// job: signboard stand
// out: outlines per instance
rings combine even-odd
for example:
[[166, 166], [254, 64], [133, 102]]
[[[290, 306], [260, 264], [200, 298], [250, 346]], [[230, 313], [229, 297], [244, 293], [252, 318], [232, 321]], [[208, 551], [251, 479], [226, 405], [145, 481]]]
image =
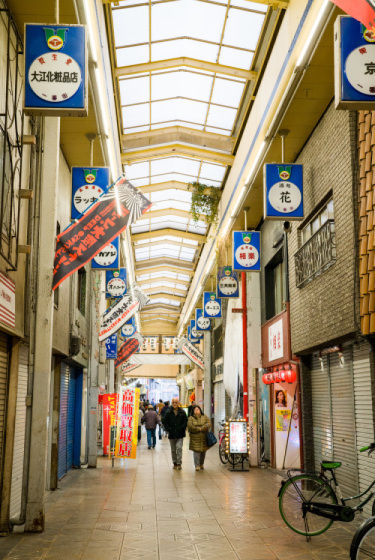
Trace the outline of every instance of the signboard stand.
[[236, 467], [238, 463], [235, 462], [235, 458], [234, 455], [236, 454], [230, 454], [229, 457], [229, 461], [233, 466], [234, 467], [227, 469], [231, 472], [249, 472], [250, 468], [244, 468], [244, 461], [248, 461], [248, 456], [244, 454], [242, 454], [241, 459], [241, 469], [237, 469]]
[[[228, 460], [232, 467], [228, 469], [231, 472], [248, 472], [250, 468], [244, 468], [244, 462], [249, 460], [249, 428], [248, 423], [243, 417], [242, 419], [234, 420], [230, 419], [226, 424], [226, 450], [228, 454]], [[241, 462], [241, 470], [235, 467]]]

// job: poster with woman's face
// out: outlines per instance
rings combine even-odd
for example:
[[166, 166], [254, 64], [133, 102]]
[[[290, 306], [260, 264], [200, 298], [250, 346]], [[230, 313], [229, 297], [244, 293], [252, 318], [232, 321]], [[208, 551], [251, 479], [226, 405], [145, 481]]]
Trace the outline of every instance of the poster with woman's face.
[[276, 389], [275, 392], [275, 407], [278, 408], [287, 408], [287, 392], [286, 390]]

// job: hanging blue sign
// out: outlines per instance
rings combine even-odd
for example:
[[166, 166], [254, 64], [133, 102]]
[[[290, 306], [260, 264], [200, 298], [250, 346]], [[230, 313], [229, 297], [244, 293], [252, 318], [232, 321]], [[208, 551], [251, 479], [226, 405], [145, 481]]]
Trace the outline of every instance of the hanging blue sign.
[[295, 220], [303, 218], [303, 166], [291, 164], [264, 164], [264, 218], [275, 219]]
[[107, 269], [107, 270], [119, 268], [119, 237], [118, 237], [114, 239], [113, 238], [112, 242], [105, 246], [91, 261], [91, 265], [93, 269]]
[[117, 359], [117, 333], [112, 335], [105, 340], [106, 350], [106, 358], [109, 359]]
[[26, 114], [58, 116], [87, 116], [87, 50], [85, 26], [59, 24], [51, 25], [25, 24], [25, 93], [24, 106]]
[[373, 109], [375, 98], [375, 84], [374, 80], [375, 62], [375, 44], [372, 32], [365, 28], [363, 24], [349, 16], [340, 16], [335, 23], [335, 104], [338, 109]]
[[203, 309], [196, 309], [195, 313], [196, 329], [198, 331], [210, 331], [211, 326], [211, 322], [209, 318], [203, 316]]
[[260, 232], [256, 231], [250, 231], [246, 232], [238, 231], [233, 231], [233, 270], [242, 271], [260, 271]]
[[106, 270], [106, 299], [115, 298], [120, 298], [126, 294], [127, 286], [127, 281], [126, 268], [121, 268], [118, 270]]
[[233, 271], [231, 266], [222, 266], [224, 267], [219, 267], [217, 275], [217, 294], [218, 298], [235, 298], [239, 297], [239, 285], [238, 276], [237, 272]]
[[136, 332], [136, 327], [135, 318], [134, 316], [122, 326], [121, 331], [121, 335], [125, 338], [129, 338], [133, 336]]
[[221, 318], [221, 300], [217, 297], [215, 292], [203, 292], [203, 316], [209, 318]]
[[199, 340], [203, 338], [203, 334], [196, 329], [196, 324], [195, 320], [192, 319], [190, 322], [191, 334], [192, 337]]
[[109, 183], [109, 167], [101, 167], [91, 168], [90, 166], [86, 167], [72, 167], [72, 199], [71, 216], [72, 220], [79, 218], [82, 213], [86, 211], [89, 206], [93, 203], [108, 189]]
[[191, 333], [191, 327], [189, 324], [187, 328], [188, 335], [188, 339], [192, 344], [196, 344], [200, 342], [199, 341], [198, 338], [193, 337]]

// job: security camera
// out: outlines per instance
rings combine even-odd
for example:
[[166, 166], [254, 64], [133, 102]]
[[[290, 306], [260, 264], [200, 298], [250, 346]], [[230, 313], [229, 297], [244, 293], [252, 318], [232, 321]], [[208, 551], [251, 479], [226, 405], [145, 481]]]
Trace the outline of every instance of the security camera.
[[292, 228], [291, 224], [292, 223], [288, 221], [284, 221], [283, 224], [284, 231], [287, 233], [290, 233]]

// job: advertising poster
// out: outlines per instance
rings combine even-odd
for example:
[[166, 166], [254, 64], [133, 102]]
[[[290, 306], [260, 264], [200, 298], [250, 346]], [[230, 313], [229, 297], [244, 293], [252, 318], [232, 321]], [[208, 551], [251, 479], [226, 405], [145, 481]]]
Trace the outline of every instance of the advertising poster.
[[229, 423], [229, 453], [234, 454], [248, 454], [248, 439], [247, 422], [241, 421], [233, 421]]
[[116, 408], [118, 400], [118, 396], [117, 392], [112, 394], [102, 394], [102, 406], [103, 438], [103, 455], [109, 455], [110, 447], [110, 432], [111, 426], [116, 426]]
[[249, 231], [245, 232], [241, 231], [233, 231], [233, 270], [240, 271], [260, 271], [260, 231]]
[[120, 458], [124, 458], [135, 459], [136, 457], [138, 434], [138, 420], [139, 408], [140, 390], [139, 388], [131, 389], [121, 386], [119, 395], [117, 421], [117, 434], [115, 450], [115, 457]]
[[275, 391], [275, 407], [278, 408], [287, 408], [287, 390], [277, 389]]
[[115, 364], [116, 368], [125, 362], [128, 361], [131, 356], [138, 351], [140, 345], [139, 341], [135, 338], [129, 338], [122, 344], [118, 352], [118, 355]]
[[294, 220], [303, 219], [303, 165], [265, 164], [263, 169], [264, 177], [264, 214], [265, 218], [274, 219], [283, 219]]
[[100, 196], [109, 188], [109, 167], [102, 167], [92, 168], [85, 166], [87, 167], [72, 167], [72, 199], [71, 216], [72, 220], [78, 219], [88, 208], [92, 204], [97, 201]]
[[291, 411], [288, 409], [282, 409], [276, 408], [276, 431], [287, 432], [289, 428], [290, 421], [291, 415]]
[[217, 294], [218, 298], [235, 298], [239, 297], [239, 288], [238, 273], [232, 270], [232, 266], [222, 266], [224, 267], [219, 267], [217, 275]]
[[106, 299], [118, 299], [126, 294], [127, 286], [127, 279], [126, 268], [121, 268], [117, 270], [106, 270]]

